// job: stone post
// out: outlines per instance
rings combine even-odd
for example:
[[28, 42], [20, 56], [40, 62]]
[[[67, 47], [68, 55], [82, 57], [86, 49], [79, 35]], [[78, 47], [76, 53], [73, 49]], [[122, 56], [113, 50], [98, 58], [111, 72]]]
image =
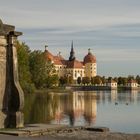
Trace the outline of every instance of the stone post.
[[23, 91], [20, 86], [18, 78], [18, 72], [17, 55], [16, 46], [15, 48], [14, 44], [16, 41], [18, 36], [22, 34], [23, 33], [17, 32], [15, 31], [15, 27], [10, 25], [3, 24], [1, 20], [0, 21], [0, 128], [19, 128], [24, 126], [24, 118], [23, 113], [24, 99], [24, 95]]

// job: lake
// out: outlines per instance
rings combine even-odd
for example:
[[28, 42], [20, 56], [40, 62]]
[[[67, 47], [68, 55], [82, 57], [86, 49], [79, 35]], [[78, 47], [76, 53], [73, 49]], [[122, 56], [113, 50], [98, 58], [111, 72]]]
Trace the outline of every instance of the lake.
[[24, 110], [25, 118], [25, 122], [26, 124], [31, 123], [36, 123], [57, 124], [63, 124], [75, 126], [104, 126], [109, 128], [112, 132], [116, 131], [119, 132], [136, 133], [140, 133], [140, 91], [135, 90], [133, 91], [121, 91], [119, 92], [115, 90], [110, 91], [78, 91], [71, 93], [53, 93], [53, 92], [41, 94], [29, 94], [25, 96], [25, 106]]

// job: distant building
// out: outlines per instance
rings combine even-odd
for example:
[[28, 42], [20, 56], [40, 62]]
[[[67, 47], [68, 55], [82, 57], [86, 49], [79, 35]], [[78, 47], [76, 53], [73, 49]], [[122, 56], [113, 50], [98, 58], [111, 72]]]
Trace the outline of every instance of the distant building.
[[137, 84], [136, 80], [132, 80], [132, 79], [127, 82], [127, 87], [131, 89], [135, 89], [138, 88], [138, 82]]
[[71, 76], [73, 80], [77, 80], [78, 77], [89, 77], [89, 78], [93, 77], [97, 75], [97, 69], [96, 58], [91, 52], [89, 48], [88, 53], [84, 58], [83, 61], [80, 61], [76, 59], [73, 45], [73, 43], [72, 41], [70, 55], [68, 60], [64, 59], [61, 55], [61, 53], [60, 53], [56, 56], [49, 52], [45, 46], [45, 53], [44, 51], [47, 60], [50, 60], [54, 65], [56, 70], [56, 74], [57, 73], [59, 77], [70, 76]]
[[112, 89], [117, 89], [117, 82], [115, 80], [111, 80], [107, 83], [107, 87], [108, 86]]

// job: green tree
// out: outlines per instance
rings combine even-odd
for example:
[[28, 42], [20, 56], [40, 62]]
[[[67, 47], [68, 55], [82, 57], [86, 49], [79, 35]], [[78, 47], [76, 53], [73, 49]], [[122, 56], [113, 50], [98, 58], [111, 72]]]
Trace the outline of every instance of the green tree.
[[30, 50], [28, 46], [24, 43], [19, 43], [18, 40], [15, 44], [15, 46], [17, 49], [18, 65], [19, 77], [19, 81], [25, 93], [33, 93], [35, 89], [33, 82], [31, 80], [31, 76], [29, 64], [29, 60]]
[[62, 86], [64, 86], [67, 82], [67, 77], [60, 77], [59, 81], [59, 85]]
[[69, 75], [67, 84], [74, 84], [74, 80], [72, 76], [70, 76]]
[[128, 80], [126, 77], [118, 77], [118, 85], [126, 85], [126, 84]]
[[95, 83], [95, 78], [93, 77], [91, 77], [91, 84], [94, 85]]
[[134, 80], [135, 79], [133, 75], [128, 75], [127, 80], [129, 81], [130, 80]]
[[90, 82], [90, 78], [88, 77], [84, 77], [82, 78], [82, 82], [85, 86], [86, 83], [88, 85]]
[[81, 77], [78, 77], [77, 79], [77, 83], [80, 85], [82, 81]]
[[114, 77], [113, 80], [117, 82], [118, 82], [118, 78], [116, 77]]
[[54, 86], [57, 86], [58, 85], [58, 81], [59, 81], [58, 75], [54, 74], [55, 75], [48, 75], [46, 78], [45, 84], [44, 82], [46, 88], [50, 88]]
[[140, 84], [140, 76], [138, 75], [137, 74], [136, 79], [137, 83]]
[[98, 76], [94, 77], [95, 82], [94, 80], [95, 84], [99, 85], [102, 84], [102, 81], [100, 76]]
[[102, 84], [106, 84], [107, 81], [104, 75], [103, 77], [101, 77]]
[[[36, 50], [30, 53], [30, 69], [32, 76], [32, 80], [34, 83], [37, 89], [43, 88], [46, 87], [44, 88], [48, 87], [46, 88], [52, 87], [52, 84], [53, 86], [55, 82], [56, 83], [57, 79], [56, 74], [54, 77], [55, 71], [54, 65], [51, 62], [46, 60], [43, 52], [38, 50]], [[55, 78], [55, 81], [54, 80]]]

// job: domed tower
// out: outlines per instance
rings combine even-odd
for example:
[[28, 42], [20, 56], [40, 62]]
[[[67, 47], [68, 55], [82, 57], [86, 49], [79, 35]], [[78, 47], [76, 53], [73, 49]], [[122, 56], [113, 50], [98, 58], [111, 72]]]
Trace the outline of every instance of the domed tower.
[[85, 72], [85, 76], [91, 78], [91, 77], [95, 77], [97, 74], [97, 68], [96, 57], [91, 53], [90, 49], [88, 49], [88, 53], [84, 58]]

